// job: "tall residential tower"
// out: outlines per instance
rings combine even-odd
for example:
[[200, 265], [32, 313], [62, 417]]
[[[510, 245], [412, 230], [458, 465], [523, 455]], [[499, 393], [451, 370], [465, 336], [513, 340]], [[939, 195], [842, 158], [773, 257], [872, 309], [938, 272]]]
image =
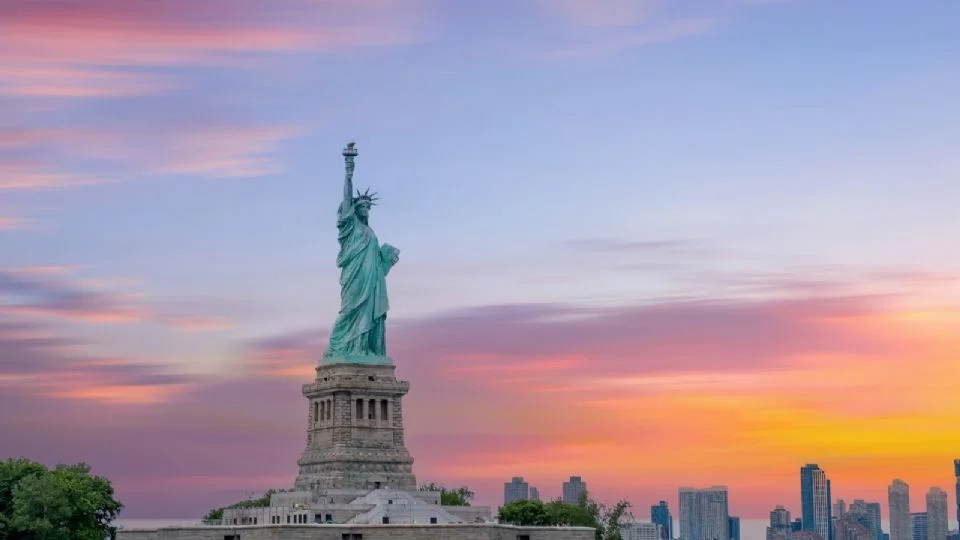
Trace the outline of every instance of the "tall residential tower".
[[660, 526], [660, 533], [662, 540], [672, 540], [673, 536], [672, 519], [668, 505], [666, 501], [661, 501], [656, 505], [651, 506], [651, 522]]
[[685, 487], [679, 489], [679, 529], [680, 540], [730, 540], [729, 524], [728, 493], [726, 486], [713, 486], [708, 488], [700, 489]]
[[948, 508], [947, 493], [938, 487], [931, 487], [926, 496], [927, 532], [927, 540], [946, 540], [948, 532]]
[[817, 464], [807, 464], [800, 469], [802, 513], [802, 524], [803, 530], [807, 530], [817, 533], [824, 540], [832, 540], [832, 513], [830, 487], [830, 483], [822, 469]]
[[894, 479], [888, 489], [888, 503], [890, 527], [890, 540], [912, 540], [909, 493], [909, 487], [907, 483], [900, 479]]

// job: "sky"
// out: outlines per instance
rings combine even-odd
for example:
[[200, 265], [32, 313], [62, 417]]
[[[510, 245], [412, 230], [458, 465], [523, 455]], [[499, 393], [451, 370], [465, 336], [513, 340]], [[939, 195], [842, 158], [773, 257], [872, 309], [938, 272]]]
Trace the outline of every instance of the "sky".
[[678, 486], [728, 485], [732, 514], [761, 519], [778, 503], [799, 514], [799, 468], [820, 463], [839, 498], [886, 502], [886, 486], [897, 476], [909, 482], [915, 510], [931, 485], [947, 490], [954, 508], [952, 459], [960, 457], [960, 250], [955, 249], [960, 221], [960, 100], [960, 4], [951, 1], [781, 0], [5, 0], [0, 15], [0, 382], [0, 458], [22, 455], [49, 463], [84, 461], [113, 481], [127, 518], [189, 518], [258, 490], [291, 487], [305, 441], [302, 384], [310, 380], [339, 307], [335, 217], [343, 180], [342, 147], [352, 137], [359, 147], [355, 184], [381, 194], [370, 220], [381, 241], [400, 247], [400, 262], [389, 275], [388, 351], [410, 388], [403, 418], [418, 480], [473, 487], [477, 503], [497, 505], [510, 476], [522, 476], [552, 498], [569, 475], [580, 475], [600, 500], [630, 499], [641, 517], [662, 498], [675, 509]]

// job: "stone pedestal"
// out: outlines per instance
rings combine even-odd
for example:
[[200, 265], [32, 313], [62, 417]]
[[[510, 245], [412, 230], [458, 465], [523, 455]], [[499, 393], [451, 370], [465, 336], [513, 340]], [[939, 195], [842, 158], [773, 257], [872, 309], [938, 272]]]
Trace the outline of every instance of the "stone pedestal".
[[413, 458], [405, 446], [401, 398], [409, 391], [409, 383], [395, 379], [393, 364], [334, 363], [325, 359], [325, 363], [317, 367], [315, 381], [304, 385], [302, 391], [308, 402], [307, 445], [298, 463], [299, 473], [294, 486], [296, 490], [319, 492], [330, 490], [370, 490], [387, 487], [398, 490], [416, 490], [416, 480], [412, 470]]

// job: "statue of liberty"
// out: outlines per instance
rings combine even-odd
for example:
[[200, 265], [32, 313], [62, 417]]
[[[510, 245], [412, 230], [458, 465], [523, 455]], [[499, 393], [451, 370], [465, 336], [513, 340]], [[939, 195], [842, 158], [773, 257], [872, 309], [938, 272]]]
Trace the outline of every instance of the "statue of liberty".
[[385, 321], [389, 307], [385, 277], [398, 260], [399, 250], [388, 244], [379, 245], [377, 236], [368, 224], [369, 211], [376, 202], [376, 194], [367, 189], [363, 194], [358, 190], [354, 196], [353, 183], [354, 160], [358, 153], [352, 140], [343, 151], [346, 168], [343, 196], [338, 212], [337, 221], [339, 249], [336, 265], [340, 268], [341, 304], [338, 316], [332, 331], [328, 348], [324, 354], [324, 363], [346, 362], [351, 363], [393, 363], [386, 355], [385, 332]]

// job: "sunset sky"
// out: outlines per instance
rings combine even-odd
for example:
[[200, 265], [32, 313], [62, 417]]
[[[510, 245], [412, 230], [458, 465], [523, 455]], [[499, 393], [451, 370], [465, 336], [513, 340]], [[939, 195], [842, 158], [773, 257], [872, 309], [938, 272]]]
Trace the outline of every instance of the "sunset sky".
[[887, 501], [885, 488], [895, 476], [909, 482], [915, 509], [933, 484], [948, 490], [953, 521], [952, 459], [960, 457], [960, 82], [960, 3], [942, 0], [215, 0], [2, 0], [0, 27], [0, 459], [21, 455], [52, 463], [85, 461], [114, 482], [128, 517], [192, 518], [252, 491], [293, 486], [308, 407], [299, 387], [309, 381], [339, 307], [335, 218], [342, 187], [344, 142], [357, 139], [356, 186], [381, 193], [370, 220], [380, 239], [401, 248], [400, 262], [389, 276], [388, 350], [412, 388], [404, 404], [407, 439], [418, 480], [474, 487], [478, 503], [500, 504], [505, 480], [520, 474], [551, 498], [570, 474], [583, 476], [598, 499], [630, 498], [643, 518], [660, 498], [675, 508], [678, 486], [729, 485], [732, 514], [761, 519], [778, 503], [799, 514], [799, 467], [811, 461], [826, 469], [837, 498]]

